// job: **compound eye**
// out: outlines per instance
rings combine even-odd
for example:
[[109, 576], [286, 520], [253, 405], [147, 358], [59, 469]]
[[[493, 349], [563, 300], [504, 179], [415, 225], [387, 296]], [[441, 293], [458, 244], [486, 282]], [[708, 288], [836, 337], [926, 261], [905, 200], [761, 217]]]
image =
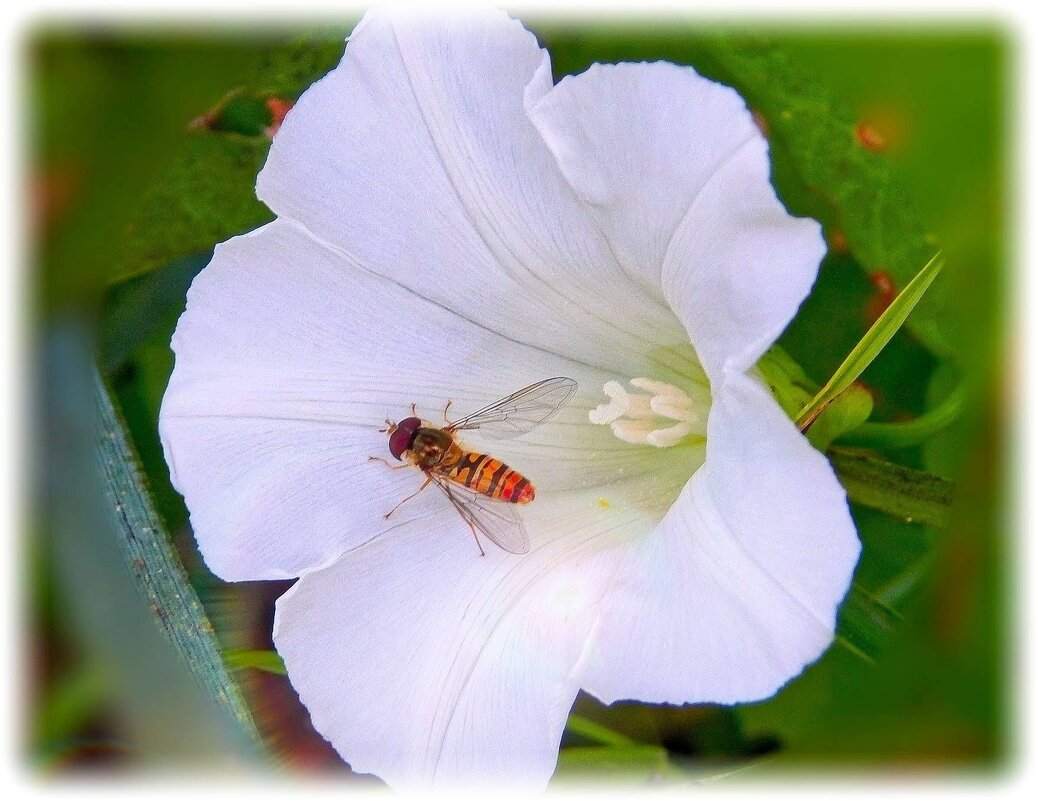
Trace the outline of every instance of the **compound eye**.
[[401, 461], [403, 453], [410, 448], [414, 436], [421, 424], [421, 419], [412, 417], [404, 420], [399, 423], [390, 438], [389, 443], [389, 449], [394, 458]]

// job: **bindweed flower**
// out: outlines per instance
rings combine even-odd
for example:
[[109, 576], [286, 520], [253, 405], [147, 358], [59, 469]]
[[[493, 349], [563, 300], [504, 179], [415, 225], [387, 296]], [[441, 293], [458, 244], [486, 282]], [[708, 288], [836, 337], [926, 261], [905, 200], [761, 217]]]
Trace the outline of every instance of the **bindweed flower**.
[[[486, 784], [544, 786], [554, 769], [568, 710], [581, 687], [602, 701], [731, 703], [766, 698], [820, 655], [833, 639], [836, 610], [849, 585], [860, 548], [842, 490], [826, 460], [807, 443], [752, 371], [756, 362], [784, 329], [811, 287], [825, 247], [817, 223], [787, 214], [770, 186], [768, 148], [738, 94], [669, 63], [600, 65], [553, 85], [549, 56], [520, 24], [497, 12], [428, 18], [373, 11], [355, 29], [340, 65], [301, 96], [277, 133], [256, 190], [277, 221], [221, 245], [192, 287], [173, 341], [177, 360], [161, 412], [161, 435], [175, 485], [186, 499], [200, 550], [211, 570], [226, 581], [299, 578], [277, 605], [273, 639], [316, 728], [356, 771], [374, 773], [396, 787]], [[532, 547], [522, 556], [489, 546], [481, 558], [466, 524], [439, 492], [422, 493], [386, 520], [384, 514], [423, 482], [418, 469], [391, 470], [368, 456], [388, 456], [384, 419], [409, 417], [412, 402], [435, 425], [449, 399], [459, 414], [552, 375], [571, 376], [580, 388], [557, 418], [519, 439], [495, 441], [466, 434], [463, 442], [520, 470], [537, 486], [536, 500], [521, 509]]]

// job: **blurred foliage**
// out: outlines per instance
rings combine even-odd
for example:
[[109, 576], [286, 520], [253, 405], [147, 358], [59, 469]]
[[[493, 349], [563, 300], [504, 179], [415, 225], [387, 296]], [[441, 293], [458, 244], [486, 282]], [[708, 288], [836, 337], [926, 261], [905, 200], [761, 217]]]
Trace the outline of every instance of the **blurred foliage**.
[[[843, 763], [867, 770], [929, 764], [994, 765], [1004, 755], [1006, 676], [1003, 451], [1005, 141], [1008, 45], [998, 29], [743, 29], [637, 22], [583, 26], [526, 20], [551, 53], [557, 78], [598, 61], [670, 59], [737, 86], [756, 112], [772, 146], [774, 183], [791, 211], [821, 219], [831, 244], [815, 289], [782, 339], [791, 383], [810, 393], [824, 383], [940, 242], [949, 263], [934, 290], [853, 388], [819, 417], [811, 437], [822, 448], [872, 415], [871, 425], [893, 425], [871, 442], [905, 479], [934, 487], [920, 469], [956, 480], [959, 487], [947, 528], [938, 531], [853, 504], [864, 550], [851, 593], [841, 612], [839, 644], [771, 700], [739, 707], [602, 705], [582, 694], [564, 738], [559, 778], [593, 772], [643, 781], [662, 776], [721, 777], [759, 765]], [[159, 402], [173, 364], [168, 342], [189, 286], [216, 243], [271, 218], [254, 197], [254, 183], [278, 117], [303, 89], [337, 62], [349, 24], [288, 35], [39, 29], [29, 41], [35, 272], [44, 332], [68, 318], [96, 321], [98, 355], [141, 461], [153, 500], [214, 623], [268, 741], [276, 742], [287, 766], [334, 767], [337, 759], [311, 728], [269, 651], [271, 606], [283, 586], [221, 585], [203, 568], [193, 547], [182, 501], [170, 485], [156, 431]], [[33, 752], [40, 760], [58, 744], [85, 735], [100, 741], [127, 728], [110, 720], [113, 696], [73, 632], [74, 618], [53, 577], [53, 550], [44, 537], [32, 587], [37, 666]], [[852, 458], [852, 470], [880, 457], [832, 451], [835, 464]], [[904, 434], [914, 419], [929, 426], [921, 437]]]
[[162, 267], [171, 262], [209, 249], [214, 244], [267, 223], [274, 217], [255, 197], [255, 177], [265, 160], [275, 119], [272, 103], [288, 105], [317, 77], [331, 69], [342, 55], [347, 28], [310, 32], [268, 52], [252, 81], [246, 86], [234, 88], [213, 107], [195, 119], [191, 130], [168, 168], [147, 193], [128, 226], [112, 281], [116, 282]]

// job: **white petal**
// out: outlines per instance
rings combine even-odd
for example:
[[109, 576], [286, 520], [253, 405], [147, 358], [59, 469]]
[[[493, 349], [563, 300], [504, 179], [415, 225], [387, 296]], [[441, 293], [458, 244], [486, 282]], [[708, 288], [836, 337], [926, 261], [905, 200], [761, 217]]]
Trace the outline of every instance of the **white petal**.
[[676, 231], [663, 268], [663, 288], [672, 307], [683, 319], [705, 369], [715, 381], [725, 367], [740, 371], [748, 370], [779, 337], [812, 287], [826, 249], [819, 224], [813, 220], [791, 217], [777, 198], [768, 178], [770, 169], [767, 145], [761, 138], [746, 143], [704, 186]]
[[524, 110], [552, 88], [550, 61], [531, 34], [499, 12], [425, 16], [370, 12], [352, 35], [341, 65], [303, 94], [280, 128], [258, 182], [257, 193], [277, 214], [291, 217], [368, 268], [510, 338], [611, 371], [617, 376], [652, 375], [675, 381], [685, 374], [685, 358], [667, 349], [688, 343], [680, 322], [661, 299], [658, 285], [651, 290], [631, 280], [617, 264], [608, 244], [564, 179]]
[[706, 465], [694, 475], [655, 533], [627, 547], [614, 585], [603, 598], [600, 623], [582, 677], [582, 686], [607, 703], [622, 699], [675, 703], [702, 702], [732, 703], [767, 698], [821, 654], [832, 640], [838, 606], [848, 589], [860, 549], [843, 491], [824, 457], [808, 444], [763, 388], [745, 375], [728, 373], [710, 415]]
[[606, 509], [589, 494], [574, 494], [566, 502], [523, 507], [529, 526], [553, 531], [524, 556], [513, 556], [487, 544], [487, 556], [479, 556], [466, 525], [442, 510], [347, 554], [330, 566], [304, 575], [277, 604], [274, 638], [291, 680], [317, 728], [357, 772], [373, 772], [396, 788], [479, 786], [543, 788], [555, 767], [562, 730], [578, 686], [572, 674], [579, 664], [594, 617], [593, 610], [614, 567], [608, 546], [643, 534], [651, 524], [640, 512], [616, 504]]
[[554, 154], [567, 180], [593, 209], [624, 266], [656, 287], [671, 237], [696, 196], [721, 164], [757, 133], [741, 98], [731, 89], [700, 77], [691, 69], [661, 62], [652, 64], [592, 65], [584, 74], [566, 77], [531, 110], [531, 117]]
[[595, 65], [579, 76], [566, 78], [531, 110], [531, 115], [570, 183], [590, 206], [624, 267], [653, 284], [662, 284], [667, 301], [685, 323], [697, 352], [714, 381], [729, 358], [733, 367], [745, 370], [771, 344], [794, 314], [813, 282], [825, 246], [816, 222], [789, 217], [770, 186], [767, 147], [743, 101], [734, 90], [703, 78], [690, 68], [658, 63], [646, 64]]
[[[586, 419], [609, 375], [502, 337], [353, 264], [318, 244], [294, 223], [280, 221], [219, 246], [211, 264], [195, 279], [173, 341], [177, 361], [161, 410], [160, 431], [174, 485], [184, 494], [202, 553], [211, 569], [225, 580], [284, 578], [320, 564], [388, 527], [381, 515], [421, 483], [416, 470], [392, 471], [367, 456], [389, 457], [383, 419], [409, 416], [412, 401], [425, 417], [438, 424], [448, 399], [459, 416], [545, 376], [571, 375], [581, 387], [575, 400], [559, 417], [518, 443], [486, 446], [536, 483], [539, 495], [600, 482], [626, 460], [619, 443]], [[629, 469], [648, 471], [636, 461]]]

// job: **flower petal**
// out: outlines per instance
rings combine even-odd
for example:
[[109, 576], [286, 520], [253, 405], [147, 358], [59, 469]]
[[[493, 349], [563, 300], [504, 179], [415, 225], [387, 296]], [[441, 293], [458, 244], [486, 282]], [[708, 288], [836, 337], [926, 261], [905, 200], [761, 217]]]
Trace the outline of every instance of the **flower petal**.
[[779, 201], [769, 181], [769, 160], [767, 144], [759, 138], [749, 141], [720, 168], [700, 192], [676, 231], [662, 269], [663, 289], [673, 309], [681, 316], [707, 373], [715, 381], [724, 369], [744, 371], [752, 367], [784, 330], [811, 289], [826, 248], [819, 224], [811, 219], [791, 217]]
[[779, 203], [770, 184], [767, 147], [742, 99], [734, 90], [703, 78], [690, 68], [657, 62], [646, 64], [594, 65], [580, 76], [568, 77], [530, 109], [531, 116], [567, 179], [591, 209], [625, 269], [662, 288], [667, 301], [682, 320], [711, 379], [716, 381], [726, 361], [739, 370], [751, 366], [788, 323], [813, 283], [825, 247], [816, 222], [792, 218]]
[[519, 558], [487, 544], [485, 557], [479, 556], [467, 527], [442, 509], [348, 553], [335, 563], [305, 575], [277, 604], [274, 639], [294, 687], [309, 710], [316, 729], [328, 739], [355, 771], [375, 773], [394, 787], [487, 785], [541, 789], [555, 768], [562, 731], [578, 686], [572, 675], [582, 656], [597, 602], [615, 564], [601, 553], [619, 540], [639, 536], [651, 525], [640, 512], [619, 506], [604, 510], [587, 494], [574, 494], [564, 502], [528, 506], [529, 525], [543, 527], [550, 519], [554, 535]]
[[160, 432], [174, 485], [185, 497], [199, 546], [211, 570], [226, 580], [285, 578], [322, 563], [389, 526], [382, 514], [421, 483], [416, 469], [392, 471], [368, 456], [389, 457], [383, 420], [409, 416], [411, 403], [437, 425], [448, 399], [460, 416], [536, 380], [554, 375], [574, 376], [580, 388], [574, 402], [555, 419], [520, 442], [495, 445], [492, 453], [520, 469], [548, 493], [601, 482], [626, 457], [607, 433], [587, 424], [586, 417], [609, 375], [502, 337], [359, 267], [319, 244], [295, 223], [279, 221], [219, 246], [211, 264], [195, 279], [173, 341], [177, 361], [161, 408]]
[[767, 698], [821, 654], [832, 641], [838, 607], [849, 586], [860, 548], [843, 491], [825, 458], [808, 444], [762, 386], [748, 376], [730, 372], [716, 397], [709, 424], [706, 465], [694, 475], [655, 533], [627, 547], [615, 583], [603, 599], [600, 620], [582, 677], [582, 686], [605, 702], [627, 699], [672, 703], [705, 702], [732, 703]]
[[758, 135], [744, 103], [734, 90], [698, 76], [691, 68], [660, 62], [651, 64], [593, 65], [583, 74], [567, 77], [530, 109], [530, 115], [571, 186], [590, 205], [623, 265], [649, 283], [659, 287], [661, 270], [671, 237], [698, 193], [718, 168], [747, 141]]
[[363, 266], [512, 339], [627, 377], [652, 374], [672, 382], [684, 374], [684, 357], [677, 357], [667, 348], [688, 343], [681, 324], [654, 289], [635, 282], [617, 264], [606, 241], [564, 179], [525, 111], [552, 88], [550, 60], [531, 34], [500, 12], [423, 15], [370, 11], [351, 36], [341, 65], [303, 94], [280, 128], [257, 184], [258, 196], [280, 215], [302, 222], [315, 236], [341, 249]]

